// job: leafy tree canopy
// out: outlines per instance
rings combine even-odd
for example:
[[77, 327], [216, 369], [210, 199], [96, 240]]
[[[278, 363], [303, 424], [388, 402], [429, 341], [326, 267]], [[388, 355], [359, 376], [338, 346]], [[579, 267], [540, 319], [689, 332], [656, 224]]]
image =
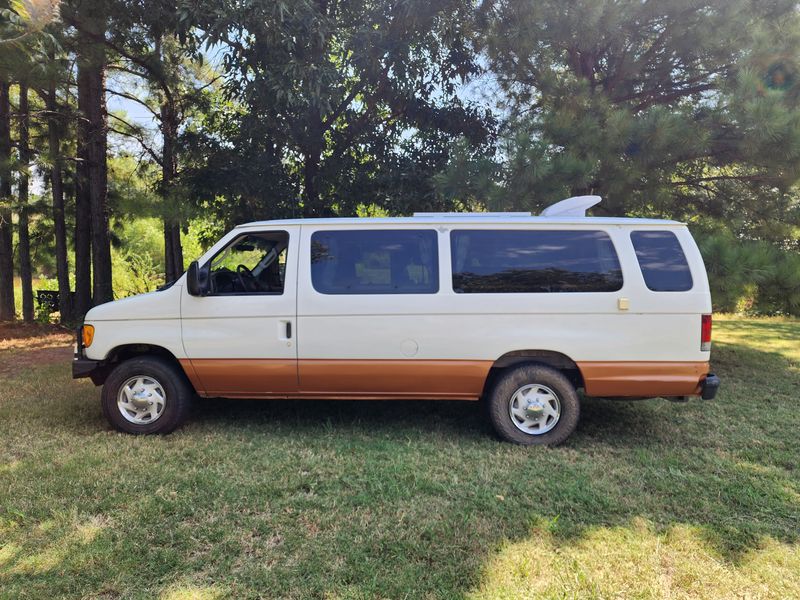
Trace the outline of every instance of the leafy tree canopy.
[[[433, 207], [439, 202], [431, 183], [433, 175], [444, 166], [451, 142], [462, 135], [479, 147], [489, 139], [493, 122], [490, 114], [457, 96], [457, 85], [479, 70], [470, 44], [471, 3], [461, 0], [383, 2], [371, 0], [292, 0], [284, 2], [256, 1], [245, 4], [219, 0], [199, 6], [188, 19], [197, 23], [209, 47], [223, 53], [222, 65], [226, 75], [225, 100], [240, 108], [211, 116], [192, 140], [229, 172], [237, 173], [238, 188], [211, 186], [220, 195], [236, 198], [239, 216], [354, 214], [359, 205], [381, 204], [393, 211], [405, 210], [409, 203]], [[231, 105], [221, 101], [217, 107], [231, 109]]]
[[[800, 66], [797, 61], [800, 31], [795, 3], [781, 0], [658, 1], [620, 0], [589, 0], [565, 3], [553, 1], [489, 0], [480, 6], [478, 39], [503, 100], [501, 106], [508, 116], [497, 155], [478, 154], [468, 145], [439, 179], [440, 188], [448, 195], [487, 199], [491, 207], [535, 209], [569, 194], [596, 193], [606, 198], [600, 210], [613, 214], [656, 214], [686, 218], [699, 214], [736, 219], [743, 230], [762, 232], [781, 215], [791, 214], [798, 225], [798, 207], [793, 187], [800, 176]], [[785, 229], [772, 235], [792, 235]]]

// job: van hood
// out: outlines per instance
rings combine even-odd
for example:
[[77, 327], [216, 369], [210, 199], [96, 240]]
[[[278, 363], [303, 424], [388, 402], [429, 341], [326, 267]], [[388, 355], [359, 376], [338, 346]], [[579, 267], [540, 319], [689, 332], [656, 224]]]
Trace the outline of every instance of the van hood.
[[100, 321], [168, 319], [180, 319], [180, 297], [183, 287], [183, 280], [161, 291], [156, 291], [129, 297], [99, 305], [87, 312], [85, 322]]

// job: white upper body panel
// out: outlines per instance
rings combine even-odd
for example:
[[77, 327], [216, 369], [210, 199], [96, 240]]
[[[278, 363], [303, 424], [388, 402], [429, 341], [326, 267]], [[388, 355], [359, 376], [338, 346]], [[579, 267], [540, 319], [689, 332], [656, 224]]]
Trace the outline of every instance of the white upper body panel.
[[86, 351], [88, 358], [99, 360], [106, 358], [113, 349], [126, 344], [147, 344], [159, 346], [168, 350], [177, 358], [183, 358], [184, 354], [181, 336], [180, 303], [184, 278], [166, 289], [130, 297], [96, 306], [87, 313], [85, 321], [95, 327], [94, 341]]
[[[429, 215], [405, 218], [341, 219], [305, 219], [256, 222], [239, 226], [224, 236], [198, 260], [202, 266], [235, 237], [246, 231], [289, 231], [292, 238], [287, 264], [295, 310], [281, 302], [280, 315], [269, 315], [269, 301], [264, 301], [264, 315], [258, 315], [258, 297], [189, 298], [185, 289], [185, 274], [169, 289], [98, 306], [87, 313], [86, 322], [95, 325], [95, 341], [87, 351], [88, 358], [102, 359], [115, 347], [125, 344], [151, 344], [164, 347], [178, 358], [185, 358], [184, 339], [191, 339], [206, 358], [214, 354], [214, 339], [198, 340], [199, 332], [186, 332], [192, 320], [211, 331], [211, 326], [226, 328], [216, 317], [235, 317], [237, 334], [247, 338], [250, 329], [241, 318], [252, 313], [255, 318], [277, 317], [276, 323], [269, 322], [269, 330], [284, 331], [284, 320], [298, 319], [293, 345], [285, 349], [301, 359], [346, 358], [409, 359], [408, 349], [415, 346], [414, 359], [496, 359], [510, 351], [531, 349], [561, 352], [576, 361], [708, 361], [709, 353], [700, 351], [700, 315], [712, 312], [706, 272], [698, 249], [684, 223], [666, 220], [618, 218], [531, 217], [502, 214], [498, 215]], [[623, 275], [622, 288], [615, 292], [464, 294], [453, 291], [449, 232], [460, 229], [539, 229], [600, 230], [607, 233], [616, 249]], [[434, 294], [367, 294], [327, 295], [315, 290], [310, 277], [310, 237], [315, 231], [346, 229], [429, 229], [438, 232], [439, 290]], [[671, 230], [678, 239], [691, 269], [693, 288], [685, 292], [653, 292], [646, 287], [631, 241], [632, 230]], [[252, 339], [240, 345], [227, 338], [216, 354], [220, 358], [245, 358], [260, 353]], [[181, 315], [182, 307], [192, 306], [192, 314]], [[202, 315], [204, 305], [217, 314]], [[628, 309], [621, 309], [621, 299], [627, 302]], [[240, 356], [237, 348], [248, 350]], [[227, 300], [231, 306], [219, 308]]]

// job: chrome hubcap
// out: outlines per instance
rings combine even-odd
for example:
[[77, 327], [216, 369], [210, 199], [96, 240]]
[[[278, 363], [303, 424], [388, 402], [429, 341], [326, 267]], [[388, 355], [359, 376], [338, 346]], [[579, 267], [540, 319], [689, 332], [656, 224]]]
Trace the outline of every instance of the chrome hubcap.
[[130, 422], [136, 424], [146, 424], [154, 422], [163, 414], [166, 404], [166, 394], [162, 385], [155, 379], [149, 376], [139, 375], [130, 378], [122, 385], [118, 394], [118, 408], [123, 417]]
[[519, 431], [532, 435], [541, 435], [553, 429], [560, 419], [561, 409], [559, 398], [553, 390], [543, 385], [537, 384], [528, 384], [518, 389], [511, 397], [509, 403], [509, 414], [512, 421]]

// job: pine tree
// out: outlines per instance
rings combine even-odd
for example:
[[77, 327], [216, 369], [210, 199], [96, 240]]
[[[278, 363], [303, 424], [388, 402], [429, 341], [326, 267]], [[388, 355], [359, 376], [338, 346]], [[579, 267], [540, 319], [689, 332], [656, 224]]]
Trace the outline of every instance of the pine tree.
[[549, 0], [491, 0], [480, 5], [481, 43], [508, 114], [499, 166], [504, 192], [493, 197], [496, 208], [537, 208], [570, 194], [597, 193], [606, 198], [598, 212], [688, 216], [708, 210], [715, 198], [730, 204], [741, 185], [767, 195], [774, 189], [789, 190], [800, 174], [800, 83], [798, 10], [795, 3], [782, 0], [766, 3], [737, 0], [641, 2], [637, 0], [582, 0], [566, 3]]

